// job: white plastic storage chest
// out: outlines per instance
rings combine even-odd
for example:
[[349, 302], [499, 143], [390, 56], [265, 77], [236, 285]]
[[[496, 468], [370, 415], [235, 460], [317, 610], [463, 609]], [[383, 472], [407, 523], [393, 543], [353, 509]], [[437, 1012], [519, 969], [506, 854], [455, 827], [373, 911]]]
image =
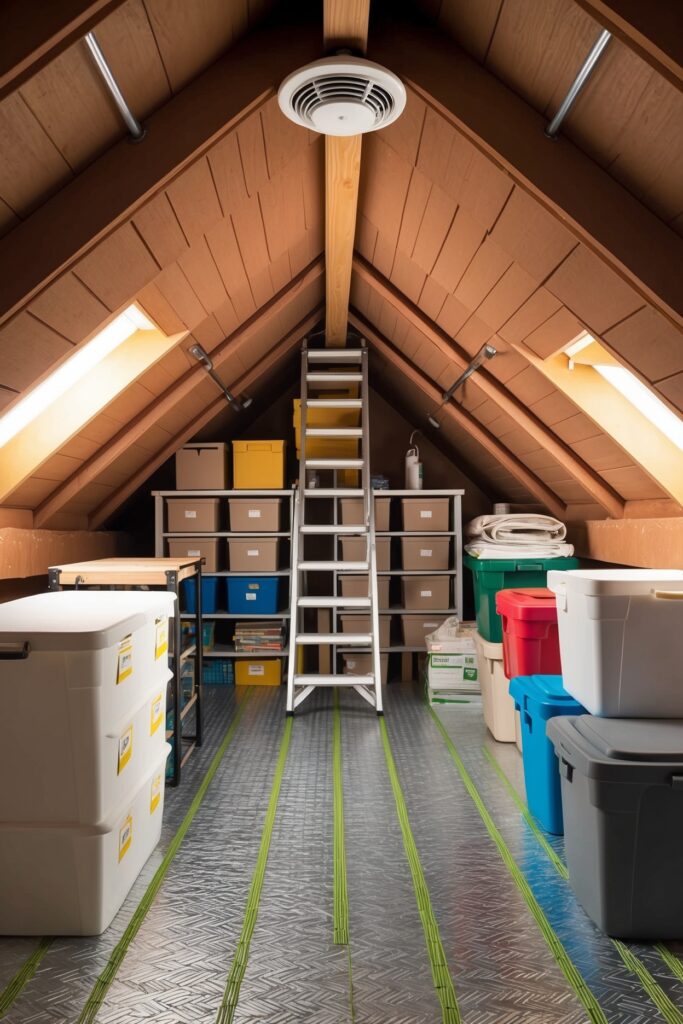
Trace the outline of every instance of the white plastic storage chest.
[[660, 940], [683, 939], [683, 721], [600, 718], [586, 715], [551, 718], [546, 729], [560, 763], [566, 854], [571, 884], [582, 906], [597, 925], [608, 934], [624, 938]]
[[65, 825], [86, 824], [102, 821], [162, 756], [165, 746], [166, 687], [171, 675], [168, 665], [168, 618], [173, 614], [175, 595], [164, 591], [150, 592], [64, 591], [47, 593], [0, 605], [0, 705], [3, 709], [3, 741], [0, 745], [0, 779], [11, 779], [13, 784], [0, 786], [0, 822], [39, 822]]
[[680, 681], [683, 662], [683, 570], [616, 569], [592, 570], [548, 571], [548, 586], [556, 595], [562, 670], [565, 689], [593, 715], [618, 717], [683, 718], [683, 686]]

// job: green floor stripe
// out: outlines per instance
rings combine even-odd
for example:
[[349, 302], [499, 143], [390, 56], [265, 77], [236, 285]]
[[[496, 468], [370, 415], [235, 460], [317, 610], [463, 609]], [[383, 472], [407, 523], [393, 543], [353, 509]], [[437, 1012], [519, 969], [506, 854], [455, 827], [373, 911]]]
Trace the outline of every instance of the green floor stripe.
[[537, 901], [523, 873], [518, 866], [492, 818], [450, 737], [436, 714], [430, 707], [429, 711], [443, 739], [468, 793], [476, 807], [489, 834], [496, 846], [502, 859], [533, 916], [558, 965], [564, 974], [569, 984], [584, 1007], [592, 1024], [607, 1024], [607, 1019], [602, 1009], [569, 956]]
[[334, 891], [333, 904], [333, 940], [335, 944], [347, 945], [349, 941], [349, 916], [345, 849], [344, 804], [342, 771], [341, 720], [338, 691], [334, 691], [333, 727], [333, 792], [334, 800], [333, 887]]
[[256, 923], [280, 792], [292, 730], [293, 718], [287, 717], [273, 780], [270, 798], [263, 828], [260, 846], [247, 900], [244, 922], [220, 1007], [216, 1019], [216, 1024], [231, 1024], [237, 1007], [241, 986], [247, 967], [250, 945]]
[[403, 839], [404, 848], [411, 872], [418, 908], [424, 931], [434, 986], [441, 1006], [443, 1024], [460, 1024], [461, 1019], [454, 988], [440, 936], [437, 922], [433, 912], [426, 881], [422, 869], [417, 848], [409, 821], [407, 808], [401, 787], [384, 718], [379, 718], [379, 724], [388, 772], [390, 779]]
[[34, 975], [43, 958], [53, 942], [53, 938], [42, 938], [34, 951], [0, 994], [0, 1017], [4, 1016], [13, 1004], [23, 989]]
[[[656, 1006], [668, 1024], [683, 1024], [683, 1013], [676, 1008], [672, 1001], [639, 958], [622, 942], [615, 939], [610, 939], [619, 953], [625, 965], [639, 980], [644, 990]], [[542, 834], [523, 801], [505, 773], [502, 767], [488, 750], [484, 747], [484, 753], [519, 808], [534, 834], [558, 872], [566, 882], [569, 878], [569, 873], [564, 863]], [[655, 947], [667, 965], [679, 979], [683, 981], [683, 964], [661, 943]]]
[[252, 692], [248, 687], [238, 707], [235, 715], [199, 787], [187, 812], [164, 857], [121, 938], [113, 951], [107, 964], [97, 980], [82, 1012], [78, 1019], [78, 1024], [90, 1024], [95, 1020], [107, 993], [164, 880], [166, 874], [202, 802], [236, 730]]

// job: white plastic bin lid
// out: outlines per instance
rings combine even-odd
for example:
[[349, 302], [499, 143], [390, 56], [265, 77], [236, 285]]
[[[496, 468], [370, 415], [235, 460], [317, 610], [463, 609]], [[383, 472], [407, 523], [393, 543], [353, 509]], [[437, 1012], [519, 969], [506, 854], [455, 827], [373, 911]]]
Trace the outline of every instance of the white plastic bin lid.
[[623, 569], [549, 570], [547, 577], [547, 587], [557, 594], [571, 591], [594, 596], [629, 596], [639, 594], [647, 594], [655, 590], [683, 591], [683, 571], [671, 569], [634, 569]]
[[158, 617], [173, 615], [176, 594], [164, 591], [63, 591], [44, 593], [0, 605], [0, 644], [29, 642], [33, 650], [52, 651], [97, 650], [109, 648], [131, 633]]

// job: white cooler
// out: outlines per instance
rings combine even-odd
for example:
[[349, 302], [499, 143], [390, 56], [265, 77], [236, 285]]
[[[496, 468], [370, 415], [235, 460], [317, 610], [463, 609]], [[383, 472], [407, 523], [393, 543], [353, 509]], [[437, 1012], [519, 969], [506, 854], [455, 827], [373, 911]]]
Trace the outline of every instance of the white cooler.
[[515, 742], [515, 704], [508, 691], [509, 684], [503, 670], [503, 645], [485, 640], [477, 631], [475, 639], [484, 720], [494, 739], [500, 742]]
[[166, 758], [171, 748], [164, 743], [158, 763], [145, 774], [127, 800], [121, 804], [100, 824], [88, 825], [0, 823], [0, 935], [97, 935], [107, 928], [120, 907], [145, 863], [159, 842], [163, 813]]
[[683, 571], [655, 569], [549, 570], [548, 586], [556, 596], [562, 669], [565, 689], [592, 714], [606, 717], [683, 718], [683, 686], [681, 682], [681, 666], [683, 662]]
[[166, 687], [171, 674], [168, 667], [168, 616], [172, 615], [175, 595], [164, 592], [64, 591], [44, 594], [0, 605], [0, 705], [3, 710], [3, 741], [0, 745], [0, 778], [13, 782], [0, 787], [0, 822], [35, 822], [67, 825], [92, 824], [107, 818], [160, 759], [165, 748]]

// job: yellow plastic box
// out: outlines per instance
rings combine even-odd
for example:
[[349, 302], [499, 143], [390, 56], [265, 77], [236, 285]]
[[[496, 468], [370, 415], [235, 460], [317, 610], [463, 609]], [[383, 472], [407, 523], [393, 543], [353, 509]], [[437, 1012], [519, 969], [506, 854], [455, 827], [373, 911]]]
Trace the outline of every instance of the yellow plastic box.
[[253, 685], [276, 686], [280, 685], [282, 678], [282, 660], [278, 659], [236, 659], [235, 676], [236, 685]]
[[248, 441], [233, 441], [233, 484], [235, 489], [282, 489], [285, 485], [285, 440], [269, 440], [265, 441], [247, 440]]

